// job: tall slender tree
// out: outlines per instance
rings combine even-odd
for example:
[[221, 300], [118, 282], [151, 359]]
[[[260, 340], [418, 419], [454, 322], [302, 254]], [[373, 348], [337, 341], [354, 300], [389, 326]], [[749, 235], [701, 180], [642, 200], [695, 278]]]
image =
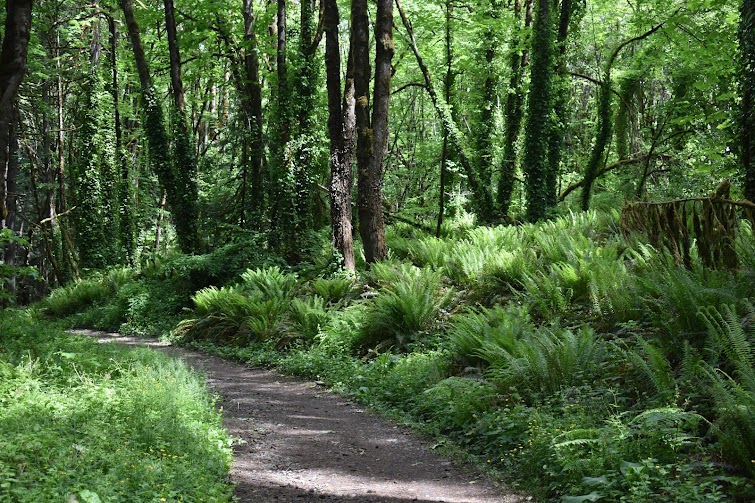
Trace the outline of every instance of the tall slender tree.
[[498, 185], [498, 204], [499, 212], [503, 215], [508, 215], [512, 196], [517, 164], [517, 149], [523, 116], [524, 96], [523, 83], [524, 71], [529, 63], [529, 52], [527, 48], [527, 34], [532, 23], [532, 10], [533, 0], [526, 0], [524, 18], [522, 23], [522, 0], [514, 0], [514, 17], [515, 23], [509, 57], [511, 70], [504, 108], [505, 133]]
[[547, 162], [548, 138], [548, 130], [551, 100], [553, 71], [552, 64], [553, 43], [550, 0], [537, 0], [532, 36], [532, 60], [530, 66], [530, 87], [528, 101], [528, 112], [525, 127], [524, 152], [523, 166], [526, 180], [527, 202], [527, 217], [531, 222], [545, 218], [547, 204], [546, 181], [550, 167]]
[[326, 78], [328, 101], [328, 129], [330, 140], [330, 184], [329, 189], [331, 209], [331, 224], [333, 244], [342, 257], [344, 269], [351, 271], [355, 270], [352, 225], [351, 194], [353, 185], [352, 164], [353, 158], [355, 121], [354, 110], [355, 105], [354, 94], [353, 61], [350, 49], [347, 65], [347, 70], [343, 95], [341, 89], [341, 67], [339, 33], [340, 16], [336, 0], [324, 0], [324, 15]]
[[369, 111], [369, 86], [371, 73], [369, 59], [368, 9], [366, 0], [352, 0], [352, 40], [354, 55], [354, 77], [356, 101], [357, 158], [358, 174], [358, 200], [359, 228], [364, 248], [366, 262], [372, 263], [385, 257], [386, 249], [382, 208], [383, 198], [382, 191], [384, 159], [388, 142], [388, 127], [390, 94], [391, 64], [394, 52], [393, 29], [393, 0], [377, 0], [377, 11], [374, 29], [376, 47], [372, 113], [370, 118]]
[[739, 34], [739, 45], [741, 53], [741, 89], [742, 93], [741, 126], [741, 162], [745, 179], [744, 193], [745, 197], [752, 202], [755, 202], [755, 0], [742, 0]]

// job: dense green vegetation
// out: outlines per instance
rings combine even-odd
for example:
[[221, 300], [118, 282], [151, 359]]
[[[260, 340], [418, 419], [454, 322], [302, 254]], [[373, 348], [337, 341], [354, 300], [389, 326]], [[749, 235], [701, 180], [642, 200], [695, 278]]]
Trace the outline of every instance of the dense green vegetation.
[[[181, 500], [228, 497], [220, 481], [228, 453], [214, 446], [206, 482], [181, 461], [196, 447], [186, 445], [195, 427], [211, 428], [211, 439], [226, 442], [201, 386], [180, 367], [147, 353], [102, 348], [62, 335], [50, 323], [164, 337], [254, 364], [274, 365], [295, 374], [326, 381], [338, 390], [398, 416], [477, 456], [508, 479], [563, 501], [752, 501], [755, 470], [755, 118], [755, 17], [752, 0], [469, 0], [164, 0], [4, 1], [0, 25], [0, 308], [34, 304], [27, 313], [0, 312], [0, 414], [39, 415], [35, 433], [10, 432], [0, 459], [0, 498], [44, 500], [35, 490], [86, 500], [117, 498], [121, 480], [145, 485], [127, 489], [145, 500], [175, 497], [159, 485], [191, 483]], [[161, 412], [142, 425], [128, 412], [138, 406]], [[102, 410], [113, 410], [118, 422], [102, 437]], [[95, 495], [90, 482], [99, 476], [113, 493]], [[71, 472], [91, 457], [102, 470]], [[166, 381], [165, 388], [144, 390], [145, 378]], [[9, 418], [0, 428], [14, 428], [26, 419]], [[50, 453], [47, 465], [34, 464], [39, 452]]]
[[[68, 316], [69, 322], [116, 330], [153, 333], [168, 312], [144, 309], [171, 292], [184, 291], [173, 307], [174, 330], [157, 329], [177, 342], [256, 365], [274, 365], [293, 374], [326, 381], [337, 390], [401, 418], [438, 437], [438, 443], [458, 446], [482, 460], [505, 478], [562, 501], [746, 501], [752, 498], [755, 451], [755, 348], [752, 343], [755, 327], [755, 246], [750, 222], [742, 222], [736, 243], [741, 266], [737, 272], [705, 269], [693, 249], [692, 268], [677, 265], [672, 256], [621, 234], [617, 213], [588, 212], [517, 227], [475, 227], [463, 218], [446, 224], [443, 238], [428, 237], [408, 225], [393, 225], [388, 231], [389, 257], [356, 276], [333, 271], [322, 261], [293, 269], [278, 265], [264, 267], [260, 258], [242, 273], [188, 294], [191, 285], [178, 290], [176, 281], [188, 275], [174, 260], [135, 275], [119, 269], [57, 291], [41, 305], [44, 313]], [[195, 271], [214, 266], [208, 257], [195, 257]]]
[[[78, 501], [87, 503], [148, 501], [175, 502], [231, 501], [230, 487], [225, 483], [231, 454], [228, 434], [220, 425], [220, 418], [201, 378], [188, 370], [182, 363], [147, 349], [126, 349], [67, 334], [54, 325], [36, 319], [33, 312], [0, 312], [0, 438], [0, 502]], [[85, 302], [88, 292], [81, 295], [75, 302]]]

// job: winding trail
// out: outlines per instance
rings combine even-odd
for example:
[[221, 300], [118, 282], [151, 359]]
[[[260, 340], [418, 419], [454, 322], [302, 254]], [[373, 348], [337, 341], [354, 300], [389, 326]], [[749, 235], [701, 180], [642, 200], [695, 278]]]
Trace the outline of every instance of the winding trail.
[[152, 340], [78, 329], [77, 334], [96, 337], [98, 341], [150, 347], [182, 359], [193, 368], [207, 375], [209, 388], [220, 396], [225, 426], [233, 436], [242, 440], [235, 448], [230, 478], [236, 484], [235, 495], [241, 503], [296, 502], [389, 503], [416, 502], [476, 503], [511, 503], [527, 501], [531, 498], [492, 485], [466, 469], [438, 455], [428, 444], [405, 430], [343, 398], [312, 383], [298, 381], [269, 370], [251, 368], [225, 361], [219, 358]]

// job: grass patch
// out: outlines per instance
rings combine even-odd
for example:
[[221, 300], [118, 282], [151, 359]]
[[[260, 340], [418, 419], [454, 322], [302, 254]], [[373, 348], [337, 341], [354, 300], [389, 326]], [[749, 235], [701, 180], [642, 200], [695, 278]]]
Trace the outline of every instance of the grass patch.
[[174, 501], [231, 501], [231, 488], [226, 482], [231, 455], [229, 434], [221, 427], [220, 418], [202, 380], [181, 363], [150, 350], [121, 348], [114, 345], [100, 345], [89, 339], [67, 335], [57, 328], [18, 312], [0, 313], [0, 445], [0, 502], [79, 501]]

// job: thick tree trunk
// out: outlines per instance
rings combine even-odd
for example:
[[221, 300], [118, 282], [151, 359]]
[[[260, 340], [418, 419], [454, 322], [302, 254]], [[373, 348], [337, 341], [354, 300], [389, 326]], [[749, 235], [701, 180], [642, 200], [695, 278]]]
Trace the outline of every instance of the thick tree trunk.
[[13, 184], [15, 180], [10, 179], [13, 174], [9, 167], [11, 156], [15, 149], [12, 145], [13, 141], [12, 132], [16, 126], [14, 107], [16, 94], [26, 72], [28, 41], [29, 43], [32, 14], [32, 0], [7, 0], [4, 35], [0, 52], [0, 228], [5, 227], [8, 213], [9, 184]]
[[364, 248], [366, 261], [370, 263], [380, 260], [385, 256], [386, 250], [382, 209], [382, 183], [385, 153], [387, 149], [391, 68], [391, 63], [394, 52], [393, 31], [393, 0], [377, 0], [377, 11], [374, 32], [376, 46], [372, 117], [367, 120], [369, 74], [367, 22], [367, 5], [365, 0], [354, 0], [352, 4], [353, 22], [353, 45], [355, 52], [355, 79], [357, 131], [358, 195], [359, 228]]
[[[524, 70], [529, 65], [529, 54], [527, 48], [520, 52], [519, 46], [524, 44], [525, 34], [532, 25], [532, 0], [527, 0], [524, 26], [524, 30], [520, 26], [516, 27], [512, 43], [513, 47], [510, 54], [511, 72], [504, 113], [506, 122], [505, 135], [498, 187], [498, 207], [501, 215], [508, 215], [510, 207], [517, 162], [517, 145], [520, 135], [524, 104], [523, 85]], [[522, 14], [522, 0], [514, 0], [514, 14], [518, 24]]]
[[550, 10], [550, 0], [538, 0], [532, 35], [532, 44], [531, 81], [528, 100], [528, 112], [525, 131], [523, 168], [525, 173], [527, 196], [527, 218], [531, 221], [536, 221], [544, 218], [547, 206], [546, 184], [547, 172], [550, 168], [547, 163], [548, 133], [549, 116], [551, 111], [552, 63], [553, 43]]
[[353, 78], [350, 74], [351, 58], [347, 64], [346, 89], [343, 98], [341, 91], [341, 65], [338, 26], [341, 21], [336, 0], [324, 0], [324, 27], [326, 42], [325, 56], [326, 68], [326, 80], [328, 99], [328, 129], [330, 140], [330, 184], [331, 222], [333, 245], [342, 257], [344, 269], [351, 271], [355, 270], [351, 216], [351, 194], [353, 183], [352, 169], [353, 133]]

